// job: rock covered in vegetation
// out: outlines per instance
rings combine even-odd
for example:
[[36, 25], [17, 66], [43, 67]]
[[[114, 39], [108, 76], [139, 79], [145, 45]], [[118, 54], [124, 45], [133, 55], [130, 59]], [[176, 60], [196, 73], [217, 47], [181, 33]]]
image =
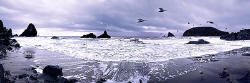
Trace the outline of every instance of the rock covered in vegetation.
[[100, 38], [110, 38], [112, 37], [108, 35], [106, 30], [105, 29], [104, 33], [97, 37]]
[[227, 32], [221, 31], [213, 27], [194, 27], [190, 29], [188, 29], [188, 30], [184, 32], [183, 36], [220, 36], [230, 34]]
[[96, 38], [96, 35], [92, 33], [87, 34], [80, 37], [82, 38]]
[[28, 29], [24, 29], [26, 30], [19, 36], [29, 37], [33, 37], [37, 36], [37, 31], [34, 24], [30, 23], [27, 28]]
[[190, 41], [186, 44], [209, 44], [209, 42], [202, 39], [197, 40], [199, 41]]
[[233, 33], [221, 36], [220, 39], [227, 40], [250, 40], [250, 29], [243, 29], [245, 30], [240, 30], [240, 32], [233, 32]]

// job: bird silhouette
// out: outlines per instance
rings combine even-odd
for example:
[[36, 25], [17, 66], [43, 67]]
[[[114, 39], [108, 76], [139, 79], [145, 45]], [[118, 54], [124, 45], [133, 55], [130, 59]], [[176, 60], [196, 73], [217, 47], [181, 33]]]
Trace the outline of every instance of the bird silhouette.
[[163, 9], [164, 8], [159, 8], [159, 11], [157, 12], [163, 12], [168, 11]]
[[190, 22], [187, 23], [190, 24]]
[[207, 21], [207, 23], [213, 24], [215, 23], [211, 21]]
[[142, 23], [140, 22], [148, 21], [143, 19], [140, 18], [140, 20], [139, 18], [137, 23]]

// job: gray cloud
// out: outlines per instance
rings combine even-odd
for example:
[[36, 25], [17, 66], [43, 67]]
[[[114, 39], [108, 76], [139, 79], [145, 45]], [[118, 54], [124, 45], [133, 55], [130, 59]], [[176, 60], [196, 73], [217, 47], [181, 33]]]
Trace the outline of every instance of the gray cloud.
[[[65, 35], [61, 33], [64, 32], [67, 34], [73, 32], [80, 33], [75, 35], [81, 35], [85, 32], [94, 32], [99, 33], [106, 29], [115, 35], [128, 32], [134, 35], [140, 35], [155, 33], [166, 33], [169, 31], [181, 35], [183, 31], [187, 30], [189, 28], [193, 26], [186, 23], [189, 22], [196, 26], [213, 26], [223, 30], [228, 27], [227, 31], [234, 32], [239, 30], [242, 28], [248, 28], [250, 24], [250, 11], [247, 10], [250, 9], [250, 0], [205, 0], [207, 1], [201, 0], [34, 0], [30, 1], [24, 0], [0, 0], [0, 19], [2, 19], [7, 27], [14, 28], [14, 32], [19, 33], [27, 27], [28, 23], [33, 23], [40, 29], [45, 32], [40, 31], [39, 35]], [[137, 23], [137, 18], [141, 18], [149, 20], [143, 23]], [[168, 11], [164, 13], [157, 12], [160, 7], [164, 8]], [[213, 21], [217, 24], [215, 25], [208, 24], [205, 22], [209, 20]], [[52, 34], [46, 34], [49, 30]], [[61, 31], [59, 34], [58, 30]]]

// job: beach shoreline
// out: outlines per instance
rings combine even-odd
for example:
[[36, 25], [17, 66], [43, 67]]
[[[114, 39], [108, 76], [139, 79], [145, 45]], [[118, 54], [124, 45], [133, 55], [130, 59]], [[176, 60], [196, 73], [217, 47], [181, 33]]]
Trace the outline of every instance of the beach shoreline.
[[[106, 62], [98, 61], [87, 61], [64, 55], [59, 53], [33, 48], [22, 48], [13, 52], [8, 53], [7, 57], [1, 60], [1, 64], [3, 64], [5, 70], [9, 71], [12, 76], [10, 76], [11, 78], [25, 74], [32, 75], [37, 75], [38, 79], [38, 82], [42, 82], [43, 80], [39, 80], [39, 76], [43, 68], [47, 65], [58, 65], [63, 68], [64, 77], [70, 79], [77, 79], [81, 83], [85, 83], [96, 82], [101, 79], [107, 79], [106, 83], [115, 83], [113, 82], [128, 83], [126, 82], [139, 83], [140, 80], [144, 83], [190, 83], [194, 82], [205, 83], [212, 83], [210, 82], [219, 83], [226, 83], [230, 82], [237, 83], [245, 83], [238, 80], [245, 76], [250, 69], [249, 62], [250, 64], [250, 56], [246, 56], [250, 50], [249, 46], [244, 48], [236, 49], [231, 51], [223, 52], [216, 54], [210, 54], [201, 56], [185, 58], [180, 58], [159, 62], [139, 62], [119, 61], [121, 62], [113, 61], [115, 62], [110, 61]], [[33, 58], [29, 59], [25, 58], [24, 52], [31, 49], [36, 52]], [[220, 77], [219, 73], [223, 72], [224, 67], [229, 75], [228, 77], [222, 78]], [[35, 81], [28, 78], [23, 78], [21, 79], [16, 79], [15, 82], [26, 82], [28, 81], [33, 82]], [[32, 68], [36, 68], [36, 69], [32, 70]], [[35, 70], [38, 73], [34, 73]]]

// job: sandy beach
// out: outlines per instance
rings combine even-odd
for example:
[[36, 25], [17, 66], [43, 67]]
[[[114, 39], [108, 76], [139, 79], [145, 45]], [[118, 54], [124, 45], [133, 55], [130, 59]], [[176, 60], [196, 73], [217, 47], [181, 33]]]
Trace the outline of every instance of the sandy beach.
[[[129, 83], [127, 82], [138, 83], [142, 82], [145, 83], [212, 83], [249, 83], [250, 77], [248, 74], [250, 69], [249, 62], [250, 64], [250, 58], [249, 54], [250, 48], [246, 47], [247, 48], [236, 49], [231, 51], [223, 52], [216, 54], [212, 54], [195, 57], [174, 59], [158, 62], [140, 62], [118, 61], [120, 62], [112, 61], [95, 61], [78, 59], [58, 53], [34, 48], [22, 48], [18, 50], [8, 53], [8, 57], [1, 59], [1, 63], [4, 66], [5, 70], [9, 71], [12, 78], [16, 76], [25, 74], [38, 76], [38, 80], [32, 80], [28, 77], [23, 78], [19, 79], [17, 78], [16, 82], [45, 82], [41, 78], [42, 69], [47, 65], [58, 65], [63, 68], [63, 74], [65, 78], [73, 79], [77, 79], [81, 83], [94, 83], [101, 79], [107, 79], [106, 83]], [[34, 53], [34, 57], [30, 59], [25, 58], [25, 51], [30, 51], [31, 49]], [[219, 74], [225, 71], [225, 76]], [[34, 70], [37, 72], [34, 73]], [[32, 68], [36, 69], [32, 70]]]

